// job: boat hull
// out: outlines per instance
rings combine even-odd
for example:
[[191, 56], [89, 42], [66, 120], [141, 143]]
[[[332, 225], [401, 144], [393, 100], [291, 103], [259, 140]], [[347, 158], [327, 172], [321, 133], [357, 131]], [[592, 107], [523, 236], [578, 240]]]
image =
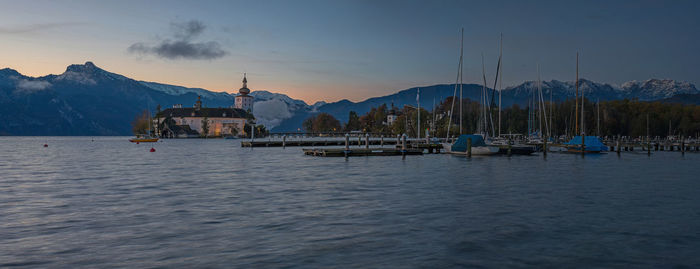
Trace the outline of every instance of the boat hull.
[[[537, 147], [536, 146], [516, 145], [512, 145], [510, 150], [510, 154], [515, 155], [528, 155], [532, 154], [537, 151]], [[499, 146], [499, 153], [502, 154], [508, 154], [508, 146]]]
[[129, 139], [130, 142], [135, 143], [141, 143], [156, 142], [160, 139], [156, 138], [151, 138], [143, 139], [136, 138], [132, 139]]
[[[471, 151], [471, 155], [474, 156], [479, 156], [494, 155], [499, 153], [499, 149], [498, 147], [488, 146], [479, 146], [477, 147], [472, 147]], [[456, 155], [467, 155], [467, 152], [448, 151], [448, 153]]]

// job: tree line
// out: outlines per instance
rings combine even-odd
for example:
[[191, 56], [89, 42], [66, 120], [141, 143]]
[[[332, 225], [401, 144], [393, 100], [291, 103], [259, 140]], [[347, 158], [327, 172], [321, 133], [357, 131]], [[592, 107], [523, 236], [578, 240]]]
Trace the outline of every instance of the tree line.
[[[583, 102], [585, 114], [581, 115], [581, 106], [579, 102], [579, 132], [584, 130], [587, 135], [612, 136], [668, 136], [698, 136], [700, 132], [700, 106], [658, 102], [648, 102], [628, 99], [597, 102], [587, 99]], [[389, 108], [385, 104], [371, 109], [362, 116], [353, 111], [349, 112], [347, 123], [342, 124], [330, 114], [321, 113], [304, 120], [303, 127], [306, 132], [349, 132], [354, 131], [393, 134], [407, 134], [412, 137], [417, 135], [418, 110], [413, 107]], [[524, 106], [514, 105], [501, 110], [500, 134], [528, 134], [528, 118], [535, 118], [529, 121], [531, 127], [539, 130], [541, 121], [544, 135], [554, 136], [571, 136], [576, 134], [575, 99], [554, 103], [545, 102], [542, 111]], [[428, 129], [432, 137], [445, 137], [449, 128], [450, 135], [459, 135], [459, 99], [454, 105], [454, 113], [449, 113], [452, 106], [452, 96], [441, 101], [432, 112], [421, 108], [421, 138]], [[469, 99], [462, 99], [462, 133], [476, 133], [479, 129], [480, 111], [484, 109], [480, 103]], [[495, 107], [492, 111], [493, 125], [488, 126], [498, 135], [498, 115]], [[399, 117], [390, 125], [387, 124], [387, 116], [392, 108]]]

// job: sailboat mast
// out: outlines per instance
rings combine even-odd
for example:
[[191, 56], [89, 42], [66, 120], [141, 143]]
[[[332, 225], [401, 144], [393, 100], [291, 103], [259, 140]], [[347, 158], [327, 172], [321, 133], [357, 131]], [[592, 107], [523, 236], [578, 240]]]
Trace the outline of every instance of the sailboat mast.
[[542, 87], [540, 84], [540, 64], [537, 64], [537, 107], [538, 107], [537, 111], [538, 119], [540, 127], [540, 137], [543, 138], [544, 136], [544, 131], [542, 128], [542, 118], [543, 114], [542, 107]]
[[420, 123], [420, 88], [418, 88], [417, 91], [417, 100], [416, 98], [417, 104], [417, 138], [420, 139], [421, 132]]
[[460, 59], [459, 81], [460, 89], [460, 103], [459, 101], [460, 107], [460, 134], [464, 133], [463, 130], [463, 34], [464, 30], [465, 29], [461, 28], [461, 38]]
[[646, 128], [647, 130], [646, 129], [647, 137], [647, 141], [651, 140], [650, 139], [649, 128], [649, 115], [647, 112], [646, 118], [647, 122], [646, 121], [647, 125]]
[[[460, 97], [461, 99], [461, 83], [460, 82], [463, 64], [463, 28], [461, 29], [462, 35], [462, 40], [460, 50], [460, 57], [458, 65], [458, 71], [453, 95], [451, 107], [448, 113], [448, 123], [446, 136], [446, 140], [448, 140], [450, 135], [451, 123], [452, 118], [456, 99], [457, 95], [458, 83], [460, 84]], [[460, 99], [460, 134], [461, 134], [461, 108], [462, 104]]]
[[550, 94], [549, 113], [549, 119], [550, 137], [552, 134], [554, 129], [553, 122], [553, 111], [554, 107], [552, 90], [551, 86], [549, 90]]
[[151, 126], [152, 122], [150, 109], [150, 105], [147, 100], [147, 104], [148, 120], [148, 129], [147, 134], [149, 137], [150, 139], [151, 135]]
[[[503, 82], [502, 75], [502, 70], [499, 70], [500, 79], [499, 82], [499, 91], [498, 89], [499, 97], [498, 118], [498, 135], [500, 138], [501, 134], [501, 119], [502, 99], [502, 94], [501, 92], [503, 88], [502, 87], [502, 80]], [[503, 44], [502, 46], [503, 35], [501, 34], [500, 42], [499, 61], [499, 68], [502, 61], [502, 56]]]
[[585, 136], [585, 111], [584, 102], [585, 104], [584, 90], [582, 90], [581, 93], [581, 135], [584, 136]]
[[597, 124], [596, 129], [597, 136], [600, 136], [600, 101], [598, 98], [597, 103], [597, 118], [596, 120]]
[[527, 136], [529, 137], [531, 133], [531, 119], [530, 104], [531, 102], [529, 97], [528, 100], [527, 111], [528, 116], [527, 125], [528, 123], [527, 130]]
[[534, 116], [533, 118], [534, 112], [533, 93], [534, 89], [531, 89], [528, 98], [528, 121], [529, 125], [528, 132], [528, 136], [531, 136], [534, 130]]
[[576, 58], [576, 78], [575, 85], [576, 91], [575, 112], [575, 122], [576, 120], [575, 127], [575, 133], [577, 134], [579, 133], [578, 116], [578, 102], [579, 84], [579, 80], [578, 76], [579, 70], [579, 55], [577, 51]]
[[434, 133], [436, 130], [435, 131], [436, 119], [436, 101], [434, 96], [433, 100], [432, 113], [432, 121], [430, 125], [430, 131], [432, 131], [433, 133], [434, 136], [436, 134]]
[[486, 86], [487, 84], [485, 75], [485, 71], [484, 56], [482, 52], [482, 71], [483, 81], [482, 94], [481, 99], [482, 107], [481, 112], [482, 110], [483, 129], [483, 133], [486, 134], [488, 133], [487, 127], [486, 108]]

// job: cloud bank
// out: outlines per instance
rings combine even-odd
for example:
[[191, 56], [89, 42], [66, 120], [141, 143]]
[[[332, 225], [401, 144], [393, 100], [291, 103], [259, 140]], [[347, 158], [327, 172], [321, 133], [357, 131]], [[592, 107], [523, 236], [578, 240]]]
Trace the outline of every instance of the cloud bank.
[[196, 20], [193, 20], [181, 23], [171, 23], [172, 38], [165, 39], [156, 44], [149, 44], [142, 42], [135, 43], [128, 47], [127, 52], [135, 54], [152, 55], [166, 59], [179, 59], [208, 60], [217, 59], [224, 56], [228, 53], [220, 47], [222, 46], [216, 41], [200, 42], [192, 41], [197, 37], [203, 33], [207, 26], [201, 22]]
[[257, 119], [259, 124], [262, 124], [271, 129], [272, 128], [279, 125], [282, 121], [288, 118], [292, 117], [293, 114], [288, 104], [281, 100], [277, 99], [269, 99], [271, 100], [259, 101], [254, 102], [254, 106], [253, 110]]
[[29, 92], [44, 90], [50, 87], [51, 85], [52, 84], [46, 81], [38, 81], [40, 80], [32, 81], [24, 79], [22, 79], [18, 81], [17, 85], [17, 89], [19, 90], [26, 91], [31, 91]]

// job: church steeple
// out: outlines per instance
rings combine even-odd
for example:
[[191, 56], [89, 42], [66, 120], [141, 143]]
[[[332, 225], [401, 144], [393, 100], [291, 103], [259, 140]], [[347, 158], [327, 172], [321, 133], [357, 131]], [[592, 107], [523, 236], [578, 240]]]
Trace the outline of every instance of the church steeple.
[[252, 112], [253, 108], [254, 99], [253, 96], [249, 95], [251, 91], [247, 86], [247, 75], [248, 74], [244, 73], [244, 77], [242, 81], [242, 86], [239, 90], [239, 93], [235, 98], [234, 108], [238, 108], [248, 112]]
[[250, 89], [248, 89], [247, 84], [246, 72], [245, 74], [244, 72], [244, 77], [242, 82], [243, 82], [242, 88], [239, 89], [239, 93], [242, 95], [246, 95], [250, 93]]

